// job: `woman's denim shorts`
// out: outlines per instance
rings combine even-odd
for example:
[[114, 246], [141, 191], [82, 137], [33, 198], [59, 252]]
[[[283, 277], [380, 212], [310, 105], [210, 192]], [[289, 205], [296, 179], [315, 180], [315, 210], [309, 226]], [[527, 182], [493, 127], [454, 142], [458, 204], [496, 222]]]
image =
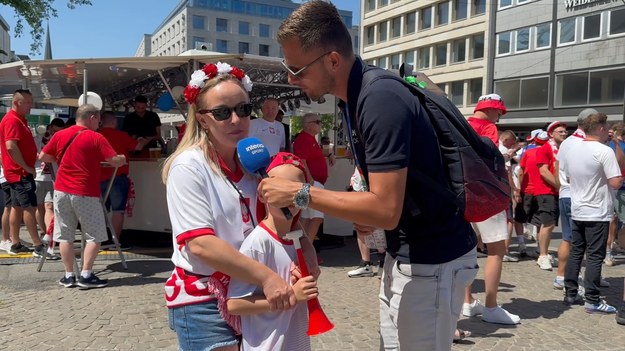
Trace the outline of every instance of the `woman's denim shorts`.
[[221, 347], [239, 344], [238, 339], [234, 331], [220, 315], [217, 305], [217, 300], [210, 301], [171, 308], [169, 308], [169, 326], [177, 335], [180, 351], [209, 351]]

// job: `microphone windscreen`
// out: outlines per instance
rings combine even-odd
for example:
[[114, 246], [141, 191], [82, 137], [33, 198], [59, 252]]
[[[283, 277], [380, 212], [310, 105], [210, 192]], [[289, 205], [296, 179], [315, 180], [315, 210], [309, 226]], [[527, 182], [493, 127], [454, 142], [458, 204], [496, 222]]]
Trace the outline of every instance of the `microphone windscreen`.
[[253, 137], [249, 137], [239, 141], [237, 144], [237, 151], [240, 163], [247, 172], [253, 174], [264, 170], [270, 163], [270, 156], [269, 152], [263, 143], [258, 139]]

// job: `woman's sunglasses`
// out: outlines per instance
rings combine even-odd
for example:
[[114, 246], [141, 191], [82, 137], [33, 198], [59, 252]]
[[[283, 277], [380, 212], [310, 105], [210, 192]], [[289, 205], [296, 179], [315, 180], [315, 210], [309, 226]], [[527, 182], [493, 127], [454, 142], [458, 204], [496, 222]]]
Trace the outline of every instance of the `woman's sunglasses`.
[[201, 114], [205, 114], [210, 112], [213, 116], [215, 120], [220, 121], [224, 121], [229, 119], [232, 115], [233, 110], [239, 118], [246, 118], [250, 116], [254, 106], [250, 103], [241, 103], [233, 108], [227, 107], [223, 107], [212, 109], [204, 109], [196, 111]]

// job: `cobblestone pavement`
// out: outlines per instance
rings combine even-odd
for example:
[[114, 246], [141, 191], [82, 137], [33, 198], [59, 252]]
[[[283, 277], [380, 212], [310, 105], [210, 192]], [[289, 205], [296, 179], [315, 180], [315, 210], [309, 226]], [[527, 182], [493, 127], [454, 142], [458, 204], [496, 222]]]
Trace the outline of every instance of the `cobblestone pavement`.
[[[110, 287], [85, 291], [63, 288], [57, 284], [63, 270], [61, 262], [47, 262], [41, 272], [36, 272], [35, 261], [26, 259], [19, 263], [0, 258], [0, 350], [176, 350], [175, 334], [169, 329], [163, 294], [163, 285], [172, 267], [165, 252], [158, 255], [149, 252], [128, 254], [129, 270], [124, 270], [114, 254], [103, 255], [98, 258], [95, 268], [100, 277], [109, 279]], [[541, 271], [532, 260], [505, 264], [500, 290], [499, 301], [508, 310], [521, 316], [522, 324], [512, 327], [483, 323], [478, 317], [461, 319], [458, 326], [473, 332], [473, 336], [452, 347], [454, 351], [483, 350], [625, 350], [625, 327], [617, 325], [613, 315], [588, 315], [580, 307], [566, 308], [561, 304], [562, 292], [553, 289], [551, 285], [555, 272]], [[326, 334], [312, 338], [314, 350], [377, 350], [379, 339], [377, 329], [378, 320], [377, 307], [378, 278], [348, 278], [346, 274], [359, 260], [355, 240], [347, 237], [345, 247], [320, 251], [325, 262], [320, 282], [320, 300], [324, 310], [336, 327]], [[604, 267], [603, 272], [611, 287], [602, 291], [609, 303], [618, 304], [623, 292], [623, 277], [625, 273], [625, 258], [615, 267]], [[483, 272], [481, 269], [473, 288], [477, 297], [484, 300]], [[479, 262], [482, 267], [485, 261], [482, 257]]]

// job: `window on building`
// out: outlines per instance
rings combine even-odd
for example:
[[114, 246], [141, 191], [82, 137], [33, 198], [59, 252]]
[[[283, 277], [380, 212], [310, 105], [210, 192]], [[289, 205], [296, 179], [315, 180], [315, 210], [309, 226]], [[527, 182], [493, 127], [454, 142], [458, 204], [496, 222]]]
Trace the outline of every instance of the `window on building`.
[[217, 52], [226, 53], [228, 52], [228, 41], [226, 40], [220, 39], [216, 39], [216, 50]]
[[505, 55], [510, 53], [511, 51], [511, 32], [504, 32], [497, 35], [497, 51], [498, 55]]
[[388, 0], [378, 0], [378, 7], [383, 7], [388, 5]]
[[484, 14], [486, 11], [486, 0], [468, 0], [471, 1], [472, 6], [472, 16]]
[[619, 69], [601, 71], [591, 71], [589, 75], [589, 104], [622, 104], [625, 93], [625, 68], [621, 68]]
[[239, 48], [238, 49], [238, 53], [242, 53], [249, 54], [250, 52], [249, 47], [250, 47], [248, 42], [239, 42], [238, 44]]
[[617, 10], [611, 10], [609, 20], [610, 21], [609, 26], [609, 34], [614, 35], [625, 34], [625, 9], [621, 9]]
[[430, 56], [431, 58], [430, 51], [430, 47], [423, 47], [418, 49], [418, 67], [422, 69], [425, 69], [430, 67]]
[[555, 106], [567, 106], [584, 105], [588, 104], [588, 71], [584, 72], [580, 72], [560, 75], [556, 76], [556, 97]]
[[270, 36], [270, 25], [266, 24], [259, 24], [259, 37], [265, 38], [269, 38]]
[[263, 44], [259, 44], [259, 55], [262, 56], [269, 56], [269, 45]]
[[480, 59], [484, 57], [484, 35], [483, 33], [481, 34], [475, 35], [471, 37], [471, 46], [470, 59]]
[[370, 26], [365, 28], [366, 42], [367, 45], [371, 45], [374, 44], [375, 40], [375, 34], [374, 36], [375, 30], [375, 26]]
[[400, 66], [400, 54], [393, 54], [391, 57], [391, 69], [396, 69], [398, 70]]
[[544, 24], [540, 24], [536, 26], [536, 49], [547, 48], [551, 46], [551, 25], [549, 22]]
[[529, 50], [530, 33], [530, 29], [528, 28], [523, 28], [516, 31], [516, 52], [521, 52]]
[[405, 15], [405, 33], [408, 34], [413, 33], [415, 32], [416, 18], [416, 12], [412, 12]]
[[466, 41], [463, 37], [463, 39], [457, 40], [453, 42], [452, 63], [466, 62]]
[[243, 21], [239, 21], [239, 34], [242, 35], [250, 35], [250, 23], [248, 22]]
[[441, 91], [445, 92], [446, 96], [447, 94], [447, 83], [438, 83], [437, 85], [441, 90]]
[[205, 22], [206, 18], [203, 16], [192, 15], [192, 23], [193, 29], [204, 30], [206, 27]]
[[520, 80], [516, 79], [515, 80], [501, 81], [495, 82], [495, 93], [501, 96], [505, 102], [506, 107], [509, 109], [518, 109], [519, 105], [520, 97]]
[[601, 13], [593, 15], [583, 17], [583, 30], [582, 39], [587, 40], [599, 38], [601, 33]]
[[396, 38], [401, 36], [401, 17], [396, 17], [391, 20], [391, 36], [392, 38]]
[[435, 65], [438, 66], [443, 66], [447, 64], [447, 43], [443, 43], [436, 45], [436, 50]]
[[386, 69], [387, 67], [387, 57], [380, 57], [379, 59], [378, 57], [378, 62], [377, 66], [381, 68]]
[[387, 21], [383, 21], [378, 24], [378, 37], [380, 42], [383, 42], [387, 40], [388, 38], [388, 23]]
[[559, 21], [559, 44], [564, 44], [571, 43], [575, 42], [576, 38], [576, 18], [574, 17]]
[[192, 37], [193, 43], [193, 48], [197, 48], [206, 42], [204, 37], [198, 37], [194, 36]]
[[365, 11], [368, 12], [375, 10], [375, 6], [376, 0], [367, 0], [366, 2]]
[[471, 1], [469, 0], [453, 0], [453, 19], [456, 20], [462, 20], [467, 18], [468, 12], [468, 1]]
[[228, 32], [228, 19], [216, 18], [216, 31], [219, 32]]
[[477, 104], [479, 98], [482, 94], [482, 83], [483, 79], [481, 78], [477, 78], [479, 79], [473, 79], [469, 81], [469, 89], [468, 104], [473, 105]]
[[442, 2], [444, 3], [439, 3], [437, 6], [437, 20], [436, 24], [439, 25], [444, 25], [449, 23], [449, 2]]
[[541, 77], [537, 78], [525, 79], [521, 80], [520, 101], [520, 108], [544, 108], [548, 106], [549, 86], [549, 77]]
[[451, 101], [457, 106], [463, 106], [464, 94], [464, 81], [456, 81], [451, 83]]
[[404, 62], [411, 65], [413, 67], [415, 67], [415, 51], [407, 51], [406, 53], [405, 51], [403, 58], [403, 62]]
[[498, 4], [498, 8], [500, 9], [512, 6], [512, 0], [499, 0]]
[[427, 7], [423, 9], [422, 9], [420, 15], [421, 13], [420, 29], [428, 29], [432, 27], [432, 7]]

